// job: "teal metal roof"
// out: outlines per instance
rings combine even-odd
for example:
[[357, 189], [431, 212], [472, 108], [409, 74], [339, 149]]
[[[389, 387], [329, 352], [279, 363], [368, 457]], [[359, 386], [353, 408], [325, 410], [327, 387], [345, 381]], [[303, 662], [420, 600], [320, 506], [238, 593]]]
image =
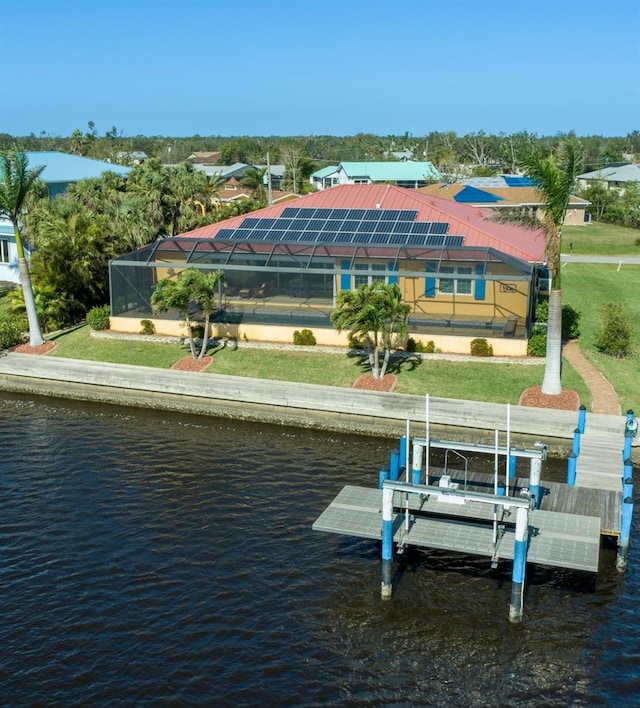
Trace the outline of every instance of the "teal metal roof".
[[45, 166], [40, 178], [48, 185], [63, 183], [67, 184], [76, 182], [83, 179], [98, 178], [104, 173], [110, 171], [124, 177], [129, 175], [131, 168], [107, 162], [55, 151], [35, 151], [26, 153], [30, 168]]
[[337, 166], [328, 166], [313, 173], [312, 177], [317, 179], [321, 179], [332, 174], [336, 172], [338, 168]]
[[339, 165], [350, 178], [367, 177], [373, 182], [396, 181], [441, 181], [442, 177], [432, 162], [408, 162], [343, 162]]

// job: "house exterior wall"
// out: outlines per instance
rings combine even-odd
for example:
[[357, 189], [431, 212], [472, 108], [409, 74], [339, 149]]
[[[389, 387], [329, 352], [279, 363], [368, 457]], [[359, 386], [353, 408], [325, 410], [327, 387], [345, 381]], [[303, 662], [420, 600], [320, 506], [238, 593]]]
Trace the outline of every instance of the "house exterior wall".
[[[248, 341], [280, 342], [289, 344], [293, 343], [293, 332], [301, 328], [266, 325], [246, 324], [229, 327], [221, 327], [215, 323], [212, 327], [212, 336], [220, 338], [230, 337], [242, 341], [245, 335]], [[428, 334], [409, 332], [409, 336], [424, 342], [433, 341], [437, 349], [443, 353], [470, 354], [470, 338], [466, 336], [455, 336], [435, 334]], [[527, 356], [527, 340], [508, 339], [488, 336], [487, 341], [493, 346], [494, 356]], [[316, 338], [318, 346], [339, 346], [348, 348], [348, 332], [338, 333], [335, 329], [317, 327], [312, 330]], [[156, 336], [186, 337], [185, 327], [181, 321], [155, 319]], [[139, 321], [129, 317], [110, 317], [110, 331], [121, 333], [140, 333]], [[308, 348], [313, 352], [313, 347]]]
[[[18, 264], [17, 248], [11, 222], [7, 220], [0, 220], [0, 282], [16, 284], [20, 283]], [[29, 252], [25, 244], [25, 256], [29, 258]]]

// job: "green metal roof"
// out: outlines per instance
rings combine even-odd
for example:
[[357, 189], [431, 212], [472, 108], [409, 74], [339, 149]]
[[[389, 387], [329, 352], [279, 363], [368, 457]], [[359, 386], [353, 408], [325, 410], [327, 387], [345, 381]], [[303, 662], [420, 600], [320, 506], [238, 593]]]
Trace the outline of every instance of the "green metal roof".
[[339, 167], [351, 178], [368, 178], [374, 182], [397, 181], [420, 181], [424, 180], [442, 181], [442, 176], [431, 162], [408, 162], [342, 162]]

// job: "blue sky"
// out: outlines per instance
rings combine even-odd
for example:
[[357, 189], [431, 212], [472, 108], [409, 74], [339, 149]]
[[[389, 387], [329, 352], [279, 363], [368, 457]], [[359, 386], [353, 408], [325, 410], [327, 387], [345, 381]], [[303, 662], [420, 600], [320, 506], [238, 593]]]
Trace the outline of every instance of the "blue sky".
[[115, 126], [123, 135], [350, 135], [358, 133], [425, 135], [432, 131], [511, 133], [523, 130], [543, 136], [574, 130], [580, 135], [624, 135], [640, 128], [640, 2], [633, 0], [322, 0], [92, 0], [0, 0], [3, 60], [0, 64], [0, 132], [18, 135], [46, 133], [65, 136], [93, 121], [100, 136]]

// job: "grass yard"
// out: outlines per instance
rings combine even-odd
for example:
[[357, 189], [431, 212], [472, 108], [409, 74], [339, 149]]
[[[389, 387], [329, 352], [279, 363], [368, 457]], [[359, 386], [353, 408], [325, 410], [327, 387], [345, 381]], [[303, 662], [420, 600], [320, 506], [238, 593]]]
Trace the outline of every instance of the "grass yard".
[[575, 255], [640, 256], [640, 230], [597, 222], [591, 224], [582, 226], [567, 226], [563, 228], [562, 243], [562, 252], [567, 254], [571, 252]]
[[[485, 362], [447, 361], [426, 358], [420, 361], [417, 357], [392, 361], [391, 371], [398, 375], [397, 393], [421, 395], [428, 393], [433, 396], [516, 404], [524, 388], [541, 384], [543, 373], [543, 361], [538, 365], [498, 364]], [[231, 347], [213, 349], [208, 352], [214, 356], [214, 363], [206, 370], [209, 375], [221, 374], [345, 387], [349, 387], [363, 373], [369, 370], [365, 357], [315, 352], [311, 346], [308, 351], [299, 352], [244, 348], [241, 343], [236, 351]], [[72, 332], [56, 336], [58, 347], [50, 356], [54, 356], [165, 368], [189, 353], [188, 347], [176, 344], [97, 338], [90, 337], [88, 327], [82, 327]], [[589, 406], [589, 391], [569, 364], [565, 363], [562, 384], [579, 392], [582, 401]]]
[[14, 288], [10, 287], [0, 287], [0, 316], [6, 315], [7, 313], [11, 298], [11, 294]]
[[[640, 292], [640, 265], [623, 265], [619, 267], [614, 264], [590, 264], [568, 263], [563, 266], [562, 284], [563, 290], [563, 302], [570, 305], [581, 313], [581, 332], [580, 343], [582, 351], [604, 374], [613, 385], [620, 398], [623, 411], [632, 408], [636, 413], [640, 412]], [[602, 354], [595, 348], [595, 340], [602, 321], [601, 309], [604, 302], [616, 302], [623, 306], [631, 321], [633, 329], [633, 344], [634, 354], [626, 359], [617, 359]]]

